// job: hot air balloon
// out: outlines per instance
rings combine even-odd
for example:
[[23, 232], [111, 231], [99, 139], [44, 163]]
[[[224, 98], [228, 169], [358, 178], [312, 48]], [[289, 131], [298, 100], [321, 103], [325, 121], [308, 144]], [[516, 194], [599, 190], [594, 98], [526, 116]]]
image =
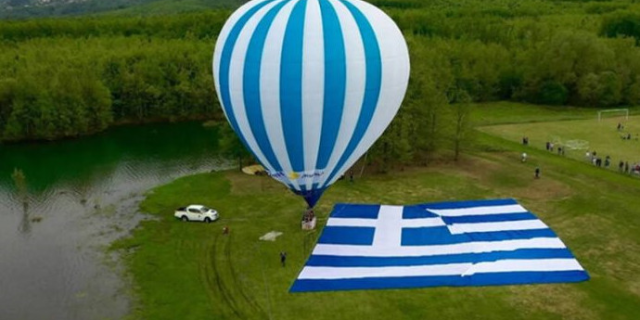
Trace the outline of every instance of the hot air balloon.
[[406, 92], [410, 69], [407, 45], [399, 29], [389, 17], [376, 7], [360, 0], [253, 0], [242, 6], [230, 16], [219, 34], [213, 56], [213, 71], [215, 87], [228, 122], [244, 144], [272, 177], [283, 183], [296, 193], [303, 196], [310, 208], [314, 206], [324, 191], [361, 157], [381, 135], [396, 114]]

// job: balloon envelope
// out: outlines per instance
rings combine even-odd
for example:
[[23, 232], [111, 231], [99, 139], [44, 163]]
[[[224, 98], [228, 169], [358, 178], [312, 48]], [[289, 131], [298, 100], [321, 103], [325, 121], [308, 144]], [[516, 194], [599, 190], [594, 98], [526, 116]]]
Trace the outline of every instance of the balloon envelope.
[[407, 88], [410, 67], [407, 45], [399, 29], [389, 17], [374, 6], [358, 0], [255, 0], [247, 3], [232, 14], [221, 31], [216, 44], [213, 60], [213, 71], [216, 90], [228, 121], [241, 140], [271, 175], [305, 198], [310, 207], [314, 206], [324, 190], [344, 174], [384, 131], [397, 112]]

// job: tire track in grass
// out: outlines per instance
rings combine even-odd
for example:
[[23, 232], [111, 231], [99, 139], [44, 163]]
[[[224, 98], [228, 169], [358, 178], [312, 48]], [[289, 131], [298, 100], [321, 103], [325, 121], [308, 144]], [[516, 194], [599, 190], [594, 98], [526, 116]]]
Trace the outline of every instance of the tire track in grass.
[[231, 248], [231, 239], [232, 235], [230, 233], [226, 242], [225, 240], [225, 248], [224, 252], [227, 259], [229, 269], [232, 276], [233, 285], [232, 287], [237, 289], [239, 293], [244, 299], [251, 309], [257, 314], [259, 318], [265, 319], [269, 317], [268, 316], [258, 303], [254, 297], [247, 294], [243, 288], [243, 285], [239, 279], [232, 261]]
[[210, 275], [213, 274], [212, 267], [213, 269], [212, 258], [211, 252], [215, 252], [215, 247], [216, 237], [212, 238], [214, 239], [208, 241], [206, 245], [202, 248], [202, 254], [198, 262], [200, 277], [204, 282], [204, 288], [209, 298], [209, 304], [213, 310], [221, 310], [220, 314], [225, 315], [227, 314], [226, 310], [219, 308], [220, 304], [217, 302], [223, 300], [223, 298], [218, 291], [214, 289], [215, 282]]
[[168, 230], [163, 231], [163, 240], [170, 242], [176, 242], [175, 253], [176, 258], [183, 263], [187, 263], [192, 260], [194, 256], [193, 254], [194, 250], [199, 249], [200, 245], [199, 243], [193, 243], [193, 239], [190, 235], [193, 227], [198, 227], [188, 222], [183, 222], [178, 220], [176, 225], [172, 220], [171, 225]]
[[202, 265], [210, 264], [211, 268], [204, 267], [206, 271], [206, 280], [209, 290], [213, 292], [219, 292], [224, 303], [238, 319], [246, 319], [246, 317], [238, 307], [237, 303], [233, 296], [233, 294], [225, 284], [221, 273], [221, 269], [217, 259], [218, 247], [220, 238], [219, 234], [216, 234], [214, 240], [211, 250], [206, 250], [210, 253], [207, 259], [207, 263]]

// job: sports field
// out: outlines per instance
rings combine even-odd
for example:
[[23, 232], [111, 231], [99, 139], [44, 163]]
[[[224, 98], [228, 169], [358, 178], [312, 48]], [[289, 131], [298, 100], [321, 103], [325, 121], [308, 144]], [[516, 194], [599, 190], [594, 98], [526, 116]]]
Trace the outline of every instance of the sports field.
[[[595, 116], [595, 110], [593, 119], [510, 124], [480, 127], [479, 130], [515, 142], [521, 142], [523, 137], [529, 137], [529, 147], [546, 150], [546, 141], [554, 144], [554, 154], [558, 155], [558, 147], [564, 148], [566, 157], [587, 161], [586, 152], [596, 151], [598, 156], [604, 160], [607, 155], [611, 157], [612, 163], [610, 169], [618, 170], [618, 161], [626, 161], [631, 165], [635, 163], [640, 163], [640, 116], [629, 116], [628, 121], [624, 116], [603, 118], [600, 122]], [[621, 130], [617, 129], [619, 123], [623, 126]], [[629, 135], [632, 139], [626, 139]]]

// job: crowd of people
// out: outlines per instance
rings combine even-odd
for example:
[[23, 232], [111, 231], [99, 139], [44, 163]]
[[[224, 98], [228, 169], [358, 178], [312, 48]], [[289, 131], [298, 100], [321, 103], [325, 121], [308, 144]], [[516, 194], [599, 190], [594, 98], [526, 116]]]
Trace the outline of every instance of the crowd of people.
[[[605, 156], [604, 160], [600, 157], [598, 155], [596, 151], [591, 152], [587, 151], [585, 155], [586, 160], [593, 164], [594, 166], [608, 168], [612, 167], [612, 161], [609, 155]], [[627, 161], [621, 160], [618, 163], [618, 170], [620, 173], [633, 174], [640, 174], [640, 163], [635, 163], [631, 164]]]
[[[613, 164], [609, 155], [606, 156], [603, 163], [603, 159], [599, 157], [596, 151], [591, 152], [587, 151], [585, 155], [586, 159], [591, 162], [595, 166], [608, 168]], [[631, 164], [627, 161], [621, 160], [618, 163], [618, 170], [620, 173], [631, 174], [640, 174], [640, 162]], [[627, 132], [622, 134], [621, 137], [624, 140], [632, 140], [632, 134]], [[625, 130], [625, 126], [619, 122], [616, 128], [619, 133]], [[635, 140], [638, 140], [638, 135], [636, 134]]]
[[558, 155], [565, 155], [565, 149], [564, 147], [559, 145], [557, 146], [555, 146], [553, 142], [546, 141], [546, 150], [552, 152], [554, 152], [554, 148], [558, 149], [557, 150]]
[[[585, 156], [586, 160], [595, 166], [600, 167], [609, 168], [615, 165], [610, 156], [606, 155], [603, 159], [596, 151], [586, 151]], [[618, 163], [618, 172], [626, 174], [636, 174], [640, 175], [640, 162], [630, 164], [629, 161], [620, 160]], [[565, 155], [565, 147], [560, 145], [555, 145], [550, 141], [546, 141], [545, 146], [546, 150], [550, 152], [557, 151], [557, 155]], [[525, 135], [522, 139], [522, 143], [525, 147], [529, 145], [529, 138]], [[631, 140], [632, 137], [631, 133], [624, 133], [621, 137], [625, 140]], [[526, 162], [528, 157], [527, 153], [523, 151], [521, 158], [521, 162]], [[616, 128], [618, 132], [624, 131], [625, 128], [623, 124], [619, 123]], [[539, 179], [539, 168], [536, 168], [535, 177]], [[638, 140], [637, 133], [635, 140]]]

